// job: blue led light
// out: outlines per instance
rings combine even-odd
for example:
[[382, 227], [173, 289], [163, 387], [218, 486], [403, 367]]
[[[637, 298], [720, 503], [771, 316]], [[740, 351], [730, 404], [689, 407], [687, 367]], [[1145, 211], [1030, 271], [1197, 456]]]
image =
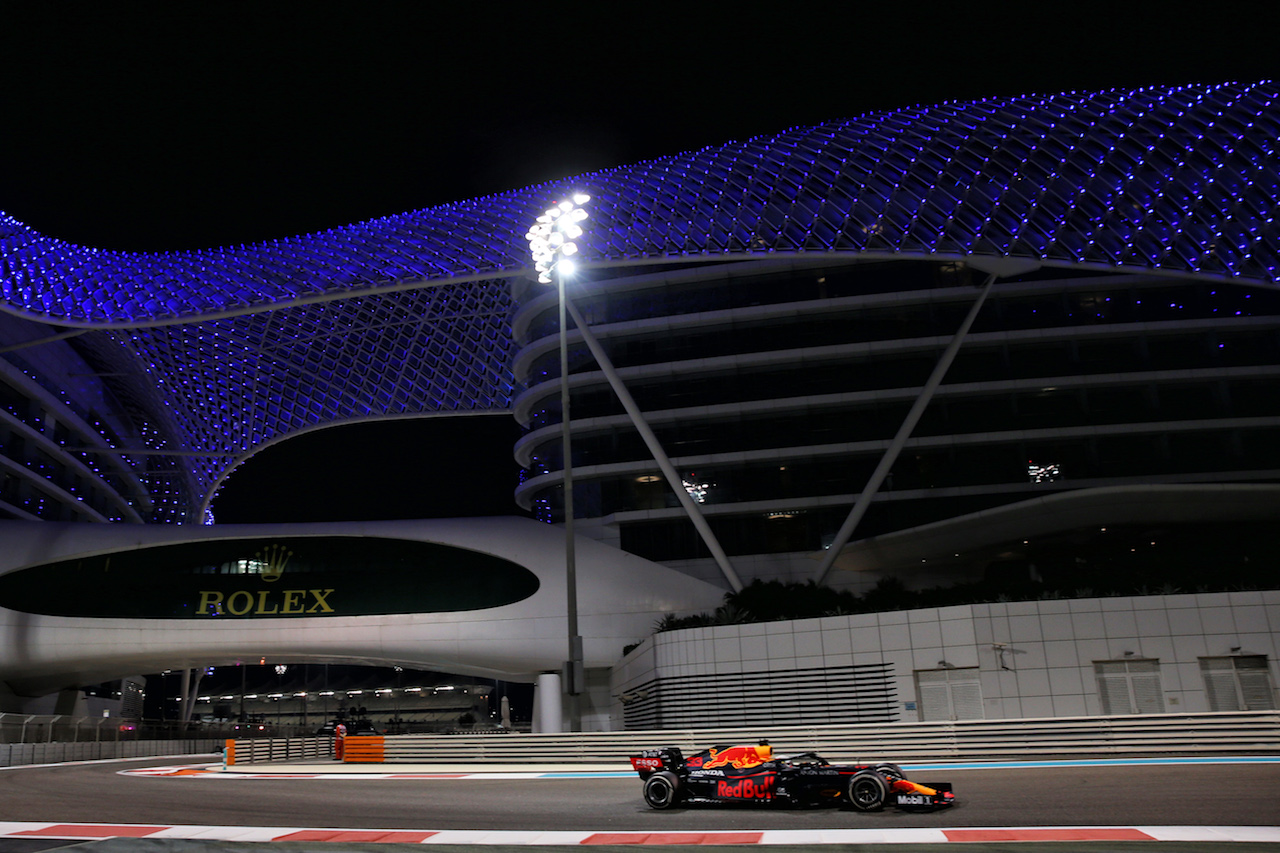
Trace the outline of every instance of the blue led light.
[[[734, 252], [885, 249], [897, 252], [986, 252], [1110, 266], [1134, 266], [1274, 282], [1276, 234], [1272, 221], [1280, 187], [1272, 141], [1280, 124], [1271, 82], [1000, 99], [881, 113], [600, 172], [572, 181], [598, 196], [601, 223], [584, 243], [584, 261]], [[150, 254], [95, 250], [47, 238], [0, 214], [0, 294], [13, 308], [45, 319], [116, 323], [190, 317], [247, 306], [281, 305], [310, 296], [376, 289], [396, 282], [507, 274], [525, 267], [524, 224], [545, 205], [551, 189], [544, 185], [461, 203], [391, 216], [319, 233], [242, 247]]]
[[[217, 452], [170, 462], [187, 474], [154, 490], [203, 495], [222, 475], [232, 456], [299, 429], [336, 421], [447, 411], [506, 410], [513, 399], [510, 278], [527, 268], [527, 224], [568, 186], [593, 195], [593, 226], [580, 241], [582, 263], [804, 252], [1014, 256], [1055, 264], [1138, 271], [1148, 269], [1212, 279], [1274, 284], [1280, 262], [1280, 171], [1275, 144], [1280, 124], [1273, 82], [986, 99], [883, 112], [700, 150], [542, 185], [248, 246], [146, 254], [88, 248], [47, 237], [0, 213], [0, 296], [9, 312], [48, 322], [116, 328], [81, 341], [106, 363], [148, 373], [130, 381], [138, 408], [152, 421], [154, 445]], [[404, 290], [415, 281], [439, 286]]]

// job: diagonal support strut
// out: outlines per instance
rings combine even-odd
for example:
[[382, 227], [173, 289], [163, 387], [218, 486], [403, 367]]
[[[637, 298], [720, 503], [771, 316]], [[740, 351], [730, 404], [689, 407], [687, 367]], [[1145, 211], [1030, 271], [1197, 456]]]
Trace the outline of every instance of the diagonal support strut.
[[566, 298], [565, 302], [572, 317], [585, 342], [646, 445], [734, 592], [741, 591], [743, 585], [727, 556], [697, 505], [684, 487], [681, 478], [629, 392], [618, 375], [611, 361], [599, 341], [589, 329], [584, 318], [574, 304]]
[[814, 577], [814, 582], [820, 585], [824, 582], [840, 552], [848, 542], [906, 443], [949, 368], [993, 285], [998, 275], [993, 272], [987, 278], [978, 297], [936, 365], [932, 373], [854, 505], [831, 545], [824, 554], [821, 564]]

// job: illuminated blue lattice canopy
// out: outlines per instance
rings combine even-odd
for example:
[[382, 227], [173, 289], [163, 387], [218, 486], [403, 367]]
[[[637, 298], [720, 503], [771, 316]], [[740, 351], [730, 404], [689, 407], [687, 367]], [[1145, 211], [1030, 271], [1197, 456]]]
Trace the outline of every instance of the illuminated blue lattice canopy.
[[229, 455], [183, 462], [200, 499], [237, 455], [287, 433], [324, 423], [397, 414], [509, 409], [512, 392], [508, 277], [525, 274], [529, 263], [526, 234], [536, 215], [568, 188], [591, 194], [592, 225], [579, 241], [579, 263], [736, 257], [793, 253], [942, 258], [981, 256], [1025, 258], [1047, 265], [1126, 269], [1271, 285], [1277, 282], [1280, 111], [1273, 82], [991, 99], [886, 112], [714, 147], [529, 188], [251, 246], [148, 254], [88, 248], [47, 237], [0, 213], [0, 309], [46, 323], [111, 330], [79, 343], [109, 362], [146, 366], [146, 377], [132, 388], [177, 446]]
[[[1137, 267], [1273, 283], [1276, 273], [1277, 139], [1280, 135], [1275, 85], [1265, 82], [999, 99], [899, 110], [763, 137], [597, 173], [563, 183], [592, 193], [593, 226], [582, 241], [582, 262], [669, 256], [811, 251], [1008, 255], [1073, 264]], [[1, 292], [9, 310], [50, 321], [74, 324], [148, 324], [379, 288], [411, 281], [496, 278], [528, 266], [525, 233], [556, 190], [536, 187], [379, 219], [320, 233], [236, 248], [145, 254], [90, 249], [42, 236], [7, 216], [0, 219]]]

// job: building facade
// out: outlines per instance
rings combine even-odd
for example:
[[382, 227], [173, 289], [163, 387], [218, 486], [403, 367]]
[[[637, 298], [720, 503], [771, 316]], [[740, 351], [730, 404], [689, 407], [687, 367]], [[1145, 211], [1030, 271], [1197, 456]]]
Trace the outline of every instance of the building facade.
[[[522, 517], [263, 525], [95, 525], [4, 521], [0, 530], [0, 712], [33, 707], [28, 700], [64, 692], [68, 715], [76, 712], [75, 688], [144, 673], [252, 664], [386, 664], [466, 676], [556, 686], [567, 653], [565, 535], [554, 528]], [[721, 597], [719, 588], [588, 539], [577, 543], [576, 560], [582, 576], [575, 589], [584, 672], [578, 712], [586, 729], [611, 728], [610, 669], [625, 647], [645, 637], [662, 615], [714, 607]], [[547, 730], [558, 730], [562, 712], [558, 690], [534, 698], [555, 709]]]
[[[732, 558], [741, 577], [807, 581], [881, 459], [974, 300], [984, 273], [963, 263], [788, 261], [733, 263], [580, 282], [572, 297]], [[1274, 484], [1280, 476], [1280, 295], [1270, 289], [1140, 274], [1080, 273], [1042, 267], [1001, 281], [980, 312], [856, 534], [864, 541], [1057, 494], [1123, 488], [1227, 483]], [[720, 574], [596, 361], [580, 342], [571, 356], [573, 446], [577, 513], [595, 534], [636, 554], [714, 579]], [[529, 427], [516, 456], [532, 473], [516, 494], [521, 505], [549, 521], [561, 521], [559, 383], [554, 294], [528, 298], [516, 315], [516, 376], [527, 390], [516, 399], [516, 416]], [[920, 572], [918, 556], [906, 555], [863, 566], [863, 586], [888, 573], [910, 569], [936, 583], [945, 574], [975, 577], [1002, 552], [1005, 564], [1030, 557], [1022, 541], [968, 542], [965, 554], [928, 552], [937, 570]], [[1151, 522], [1113, 510], [1098, 521], [1110, 527], [1111, 550], [1150, 536]], [[1185, 489], [1187, 506], [1220, 500]]]
[[1273, 576], [1278, 557], [1269, 530], [1280, 511], [1280, 301], [1275, 293], [1280, 256], [1280, 111], [1275, 84], [1268, 81], [985, 99], [882, 112], [732, 143], [519, 190], [251, 246], [146, 254], [101, 250], [54, 239], [0, 214], [0, 517], [30, 521], [205, 524], [221, 482], [253, 453], [311, 428], [388, 418], [510, 412], [528, 431], [512, 451], [528, 473], [513, 500], [545, 522], [564, 522], [557, 297], [532, 282], [527, 235], [537, 215], [577, 189], [591, 195], [578, 277], [568, 282], [570, 418], [578, 532], [730, 591], [755, 579], [810, 580], [862, 591], [893, 577], [913, 587], [983, 581], [1086, 587], [1106, 578], [1183, 587], [1209, 570], [1216, 579]]
[[639, 646], [614, 668], [613, 685], [627, 729], [763, 725], [779, 719], [815, 724], [869, 723], [1271, 710], [1277, 707], [1275, 660], [1280, 648], [1280, 591], [1265, 591], [990, 603], [663, 632]]

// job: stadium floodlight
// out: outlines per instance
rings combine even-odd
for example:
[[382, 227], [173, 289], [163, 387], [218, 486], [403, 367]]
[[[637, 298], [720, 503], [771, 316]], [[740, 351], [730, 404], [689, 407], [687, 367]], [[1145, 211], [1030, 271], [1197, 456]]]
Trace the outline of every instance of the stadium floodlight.
[[556, 283], [558, 288], [563, 495], [566, 544], [566, 582], [568, 655], [563, 674], [563, 689], [569, 698], [570, 730], [579, 730], [581, 717], [576, 696], [584, 691], [583, 641], [579, 633], [574, 542], [574, 513], [571, 445], [566, 293], [564, 280], [576, 273], [576, 265], [570, 257], [579, 251], [575, 240], [583, 234], [582, 223], [589, 217], [584, 205], [591, 200], [586, 193], [574, 193], [539, 215], [526, 235], [540, 284]]
[[583, 193], [575, 193], [539, 215], [526, 235], [540, 284], [553, 284], [553, 271], [570, 276], [574, 271], [572, 263], [566, 261], [567, 257], [576, 253], [579, 249], [574, 241], [583, 234], [582, 222], [589, 216], [584, 206], [590, 200], [590, 196]]

